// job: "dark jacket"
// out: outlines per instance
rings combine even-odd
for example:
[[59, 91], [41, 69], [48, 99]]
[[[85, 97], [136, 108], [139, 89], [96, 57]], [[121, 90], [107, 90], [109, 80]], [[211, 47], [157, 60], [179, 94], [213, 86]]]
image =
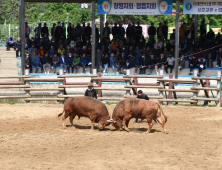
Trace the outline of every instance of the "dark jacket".
[[148, 57], [144, 57], [146, 58], [141, 58], [140, 65], [144, 66], [148, 66]]
[[97, 94], [95, 89], [90, 89], [92, 90], [88, 89], [85, 91], [85, 96], [89, 96], [90, 97], [98, 99], [97, 98]]
[[126, 61], [125, 56], [123, 59], [122, 56], [119, 60], [120, 66], [122, 66], [126, 65]]
[[112, 34], [114, 39], [116, 35], [119, 35], [119, 27], [115, 27], [115, 25], [112, 29]]
[[108, 64], [110, 60], [109, 57], [103, 57], [102, 60], [103, 65], [104, 64]]
[[[30, 58], [25, 58], [25, 69], [30, 68], [31, 62]], [[29, 65], [29, 67], [26, 66]]]
[[49, 63], [50, 65], [50, 61], [49, 57], [47, 57], [43, 56], [42, 59], [42, 64], [44, 64]]
[[196, 59], [191, 58], [193, 59], [190, 61], [190, 64], [194, 64], [193, 65], [196, 69], [198, 62], [198, 60]]
[[48, 27], [42, 27], [41, 30], [41, 36], [44, 37], [45, 32], [47, 35], [48, 36], [49, 36]]
[[148, 29], [148, 35], [153, 36], [157, 35], [156, 34], [156, 29], [153, 25], [153, 28], [151, 25]]
[[146, 94], [142, 94], [141, 98], [138, 94], [137, 97], [137, 98], [142, 99], [149, 100], [149, 98]]
[[177, 64], [183, 68], [185, 67], [185, 59], [183, 58], [184, 59], [179, 59], [179, 64]]
[[21, 51], [21, 40], [20, 42], [16, 41], [15, 44], [14, 48], [16, 49], [17, 47], [19, 51], [20, 49]]

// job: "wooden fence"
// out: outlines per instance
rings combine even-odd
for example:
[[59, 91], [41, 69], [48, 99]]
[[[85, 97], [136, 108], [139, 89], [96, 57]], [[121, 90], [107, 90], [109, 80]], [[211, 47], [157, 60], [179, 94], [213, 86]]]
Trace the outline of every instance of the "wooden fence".
[[[219, 71], [217, 77], [208, 77], [210, 76], [202, 77], [198, 76], [194, 71], [194, 76], [189, 79], [174, 79], [172, 74], [169, 75], [169, 78], [163, 78], [163, 72], [160, 72], [160, 75], [156, 76], [148, 75], [132, 75], [128, 74], [123, 76], [102, 76], [101, 73], [88, 75], [58, 75], [57, 78], [34, 78], [30, 76], [1, 76], [0, 79], [19, 79], [19, 82], [0, 82], [0, 89], [20, 88], [20, 91], [25, 91], [25, 95], [0, 96], [0, 99], [13, 99], [24, 98], [24, 101], [28, 102], [33, 101], [64, 101], [64, 98], [80, 96], [67, 94], [66, 90], [72, 88], [72, 89], [83, 88], [87, 88], [89, 82], [89, 78], [94, 85], [94, 89], [98, 91], [98, 100], [105, 100], [109, 101], [113, 100], [118, 101], [122, 99], [118, 97], [103, 97], [101, 92], [106, 91], [125, 92], [124, 98], [135, 98], [137, 94], [137, 89], [143, 89], [150, 90], [157, 89], [159, 95], [153, 96], [148, 94], [151, 99], [157, 99], [158, 102], [162, 104], [165, 102], [168, 104], [174, 103], [190, 103], [196, 106], [199, 101], [215, 102], [216, 105], [221, 106], [221, 75]], [[29, 82], [58, 82], [58, 88], [34, 88]], [[29, 93], [34, 91], [36, 92], [53, 91], [57, 91], [59, 95], [51, 97], [36, 98]], [[109, 87], [104, 87], [102, 82], [118, 82], [126, 84], [122, 87], [117, 88]], [[187, 84], [192, 85], [189, 89], [180, 88], [179, 83]], [[190, 94], [190, 96], [186, 97], [187, 99], [178, 98], [178, 94], [182, 93]], [[66, 82], [70, 78], [81, 78], [81, 82]], [[141, 82], [140, 80], [151, 80], [157, 79], [155, 83], [149, 83]], [[217, 82], [217, 87], [210, 86], [211, 81]], [[200, 91], [204, 91], [204, 97], [198, 95]], [[87, 81], [83, 81], [85, 77], [88, 78]], [[213, 91], [216, 91], [216, 95], [214, 95]]]

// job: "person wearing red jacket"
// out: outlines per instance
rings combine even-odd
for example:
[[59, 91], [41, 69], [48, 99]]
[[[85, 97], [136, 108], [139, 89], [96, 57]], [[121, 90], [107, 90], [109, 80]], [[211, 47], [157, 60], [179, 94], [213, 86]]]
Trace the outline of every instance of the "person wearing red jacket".
[[46, 52], [43, 48], [43, 46], [40, 46], [40, 49], [37, 51], [40, 55], [42, 58], [44, 56]]

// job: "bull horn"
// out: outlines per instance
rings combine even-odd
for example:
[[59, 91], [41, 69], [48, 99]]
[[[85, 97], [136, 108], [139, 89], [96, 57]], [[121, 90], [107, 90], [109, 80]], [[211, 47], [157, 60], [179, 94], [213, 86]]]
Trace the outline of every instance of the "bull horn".
[[111, 120], [106, 120], [106, 121], [111, 123], [113, 120], [114, 119], [109, 119]]

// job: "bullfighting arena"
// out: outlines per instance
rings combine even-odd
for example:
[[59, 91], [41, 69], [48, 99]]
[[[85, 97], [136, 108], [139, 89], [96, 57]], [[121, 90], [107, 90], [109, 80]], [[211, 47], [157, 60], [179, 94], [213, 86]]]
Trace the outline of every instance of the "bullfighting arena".
[[[66, 129], [62, 129], [62, 123], [61, 116], [58, 120], [57, 115], [63, 111], [63, 104], [32, 104], [0, 104], [0, 170], [23, 170], [38, 169], [45, 170], [49, 169], [56, 170], [65, 170], [69, 169], [82, 170], [102, 170], [109, 169], [114, 170], [118, 169], [123, 170], [133, 169], [144, 170], [155, 169], [160, 170], [192, 170], [196, 169], [201, 170], [222, 170], [222, 108], [216, 107], [170, 106], [163, 106], [163, 110], [168, 119], [166, 126], [168, 134], [164, 134], [162, 128], [159, 124], [153, 126], [150, 134], [145, 134], [149, 124], [145, 121], [136, 124], [131, 120], [129, 126], [130, 132], [122, 131], [117, 131], [110, 125], [103, 131], [98, 130], [97, 123], [94, 131], [90, 131], [91, 125], [90, 120], [86, 118], [74, 119], [74, 124], [76, 128], [70, 127], [69, 119], [66, 119]], [[107, 105], [110, 115], [116, 105]]]

